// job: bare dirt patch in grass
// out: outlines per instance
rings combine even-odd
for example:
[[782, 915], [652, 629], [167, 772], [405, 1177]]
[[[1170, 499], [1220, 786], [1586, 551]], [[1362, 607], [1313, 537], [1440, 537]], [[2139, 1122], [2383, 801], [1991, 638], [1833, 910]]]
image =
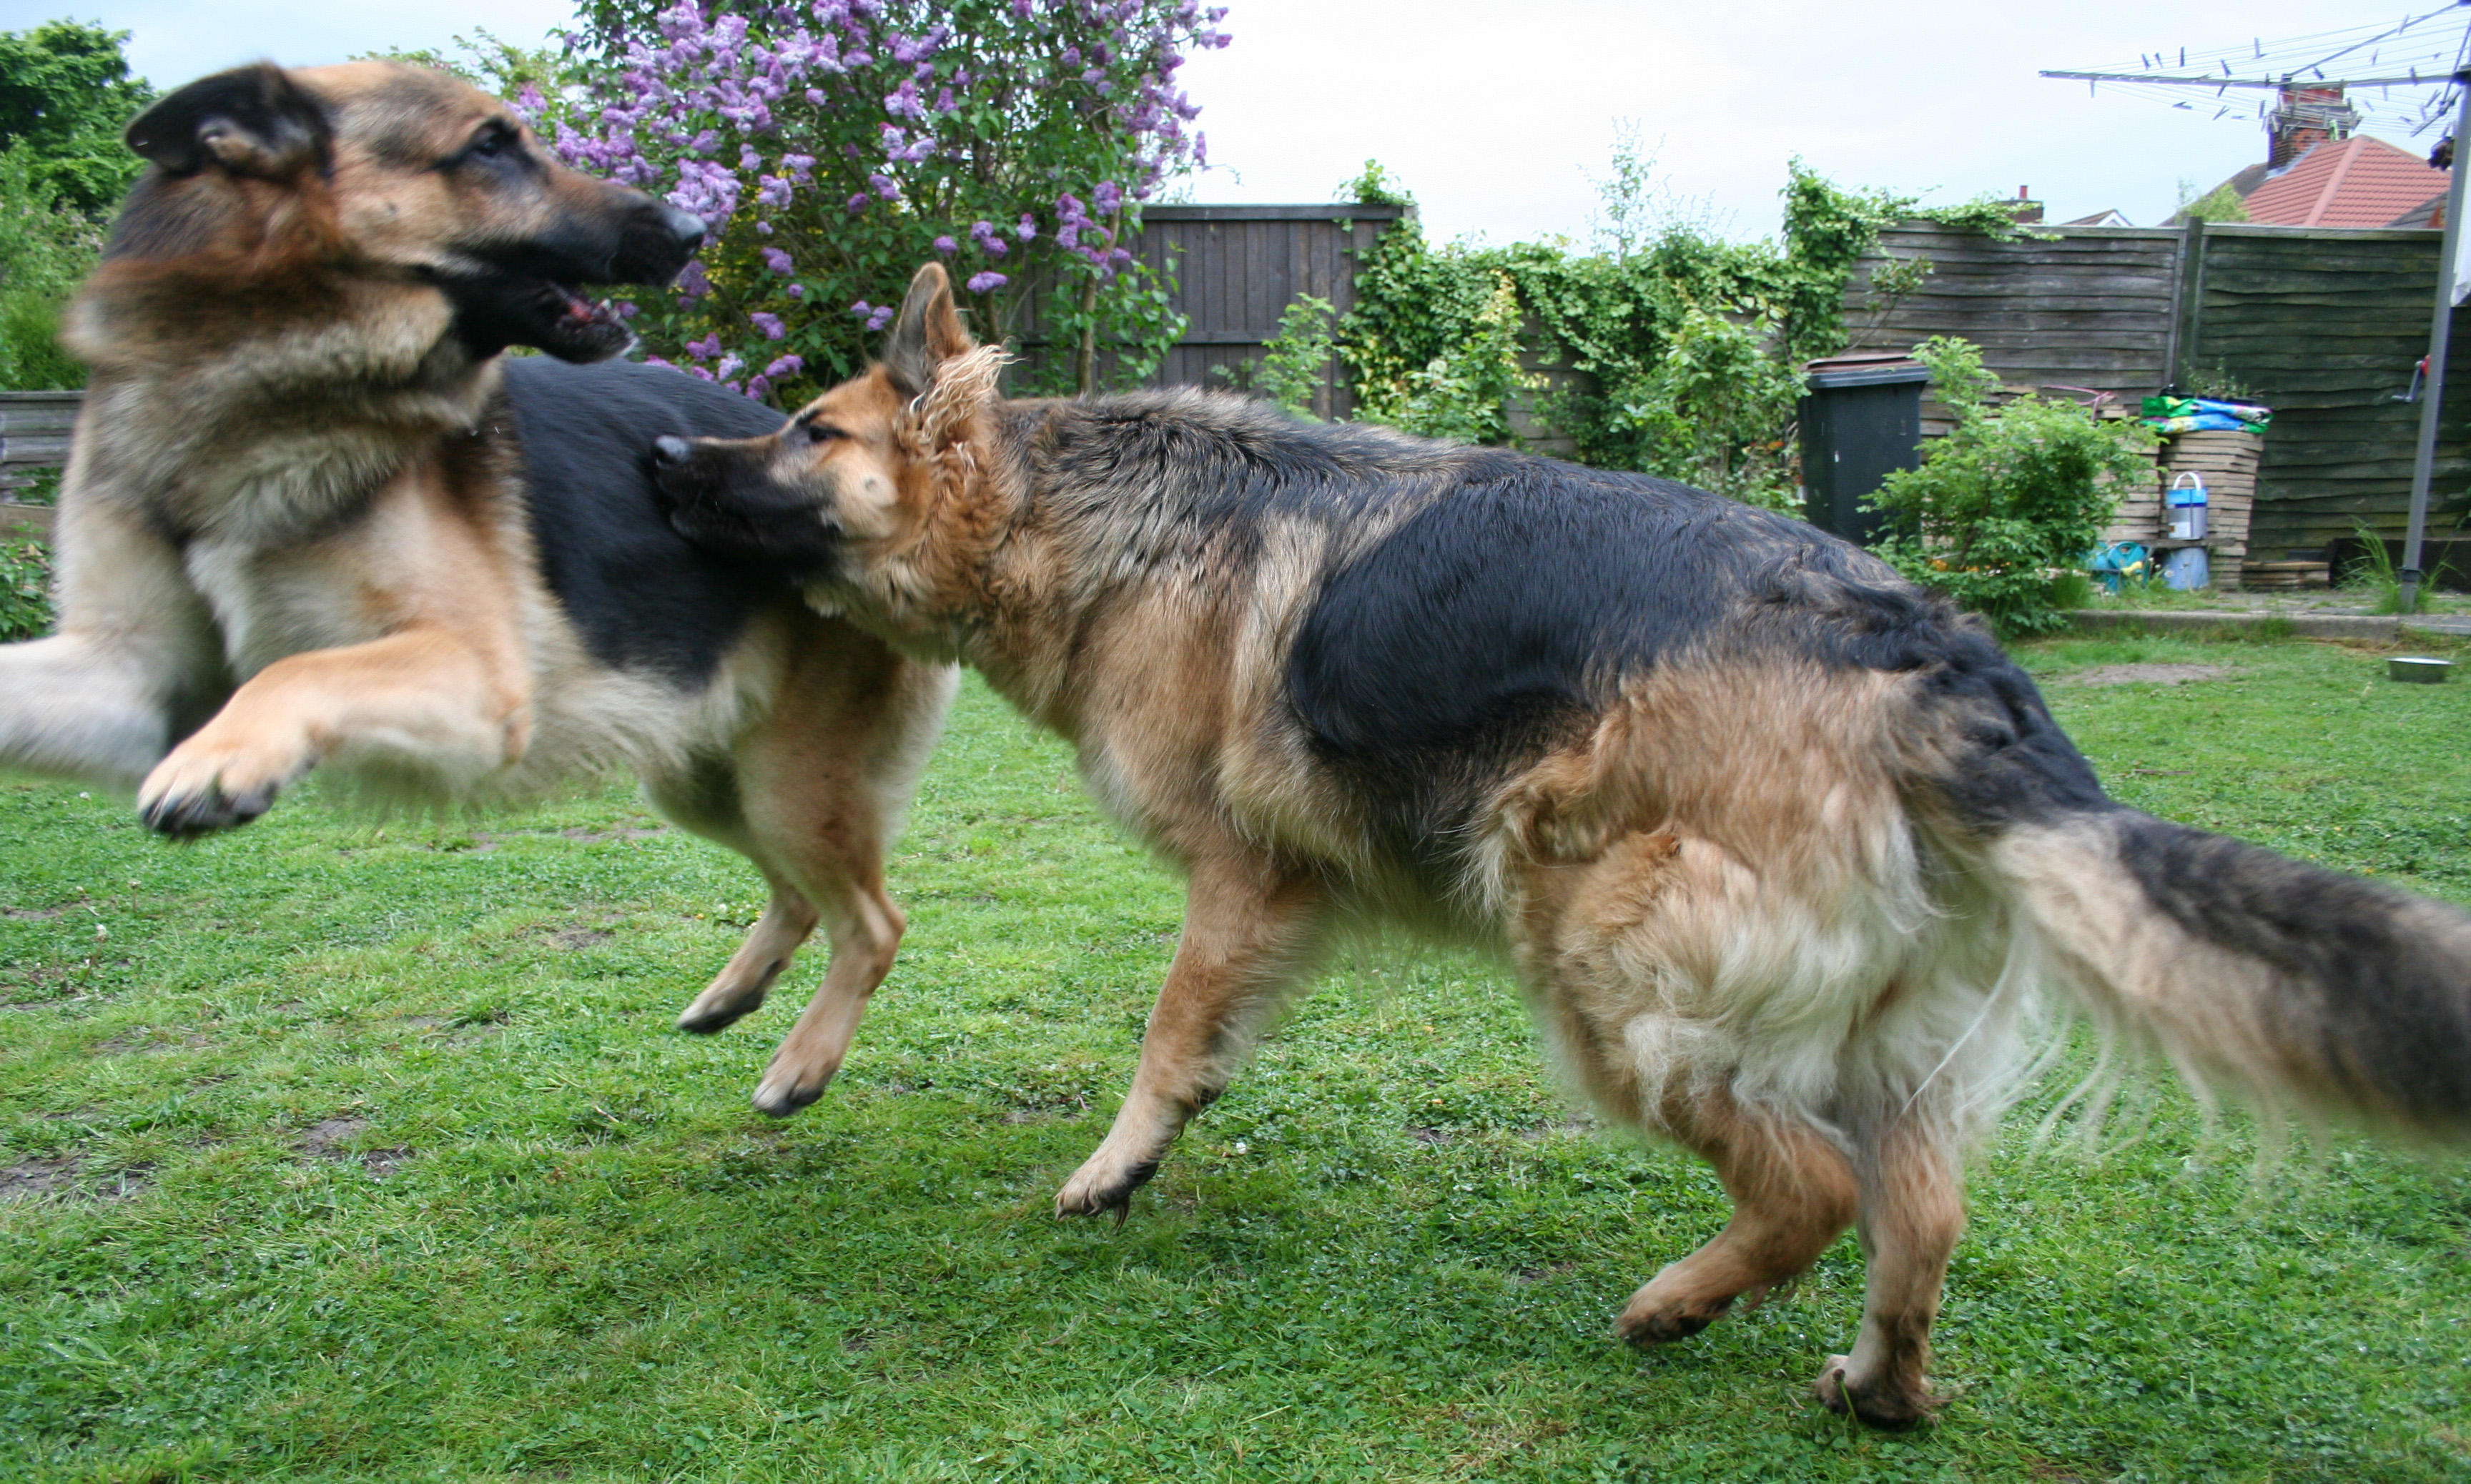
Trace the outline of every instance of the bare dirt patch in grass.
[[0, 1203], [53, 1200], [119, 1201], [130, 1197], [146, 1188], [152, 1165], [134, 1165], [112, 1172], [95, 1185], [80, 1185], [80, 1163], [75, 1157], [29, 1158], [0, 1169]]
[[66, 1194], [73, 1186], [79, 1163], [74, 1158], [24, 1160], [0, 1170], [0, 1201], [20, 1201], [39, 1199], [52, 1194]]
[[304, 1132], [298, 1142], [299, 1149], [317, 1159], [341, 1163], [357, 1163], [374, 1178], [385, 1180], [413, 1156], [414, 1150], [399, 1147], [355, 1151], [342, 1146], [367, 1129], [367, 1120], [350, 1116], [326, 1119]]
[[2168, 685], [2221, 679], [2232, 672], [2232, 667], [2215, 664], [2192, 663], [2137, 663], [2098, 667], [2062, 678], [2060, 683], [2083, 686], [2111, 686], [2141, 683]]

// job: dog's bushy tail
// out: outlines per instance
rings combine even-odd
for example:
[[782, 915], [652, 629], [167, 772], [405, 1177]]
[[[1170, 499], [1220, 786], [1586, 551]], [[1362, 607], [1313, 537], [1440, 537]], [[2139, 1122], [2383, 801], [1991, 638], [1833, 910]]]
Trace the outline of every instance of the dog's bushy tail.
[[2008, 890], [2021, 930], [2037, 935], [2060, 977], [2100, 1021], [2155, 1044], [2200, 1084], [2228, 1087], [2264, 1105], [2438, 1140], [2471, 1136], [2471, 914], [2394, 888], [2300, 862], [2114, 805], [2005, 829], [1989, 843], [1989, 865]]

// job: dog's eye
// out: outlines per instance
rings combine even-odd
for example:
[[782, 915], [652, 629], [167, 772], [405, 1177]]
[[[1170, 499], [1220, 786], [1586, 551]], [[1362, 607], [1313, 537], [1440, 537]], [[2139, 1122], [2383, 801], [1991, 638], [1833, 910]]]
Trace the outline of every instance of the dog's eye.
[[518, 142], [515, 133], [502, 125], [492, 125], [467, 147], [465, 153], [468, 158], [494, 161], [502, 159], [518, 152]]
[[817, 423], [807, 424], [807, 433], [811, 442], [817, 444], [848, 436], [844, 431], [835, 427]]

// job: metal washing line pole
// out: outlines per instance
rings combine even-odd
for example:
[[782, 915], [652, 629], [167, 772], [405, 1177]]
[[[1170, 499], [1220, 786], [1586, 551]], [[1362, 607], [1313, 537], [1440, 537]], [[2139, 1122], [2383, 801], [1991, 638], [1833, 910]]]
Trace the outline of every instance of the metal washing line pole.
[[2427, 376], [2416, 447], [2404, 559], [2400, 574], [2400, 610], [2406, 614], [2415, 612], [2417, 591], [2423, 577], [2420, 568], [2444, 387], [2445, 365], [2450, 342], [2457, 257], [2461, 240], [2466, 177], [2471, 177], [2471, 162], [2463, 153], [2471, 150], [2471, 71], [2457, 72], [2454, 81], [2459, 94], [2454, 136], [2457, 153], [2451, 170], [2430, 341]]
[[2417, 593], [2424, 576], [2420, 569], [2444, 386], [2445, 363], [2450, 342], [2457, 255], [2461, 243], [2466, 177], [2471, 178], [2471, 159], [2462, 152], [2471, 151], [2471, 67], [2446, 75], [2402, 78], [2259, 80], [2178, 75], [2097, 73], [2044, 70], [2038, 75], [2052, 79], [2170, 84], [2211, 87], [2281, 88], [2291, 86], [2329, 88], [2373, 85], [2452, 85], [2459, 95], [2453, 139], [2458, 153], [2450, 176], [2439, 261], [2403, 562], [2398, 574], [2401, 612], [2415, 613]]

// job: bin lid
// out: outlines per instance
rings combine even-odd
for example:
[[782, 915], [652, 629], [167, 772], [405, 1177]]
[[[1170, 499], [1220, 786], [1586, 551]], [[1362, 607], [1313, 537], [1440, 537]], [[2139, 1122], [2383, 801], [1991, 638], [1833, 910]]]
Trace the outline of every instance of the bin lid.
[[1810, 361], [1804, 368], [1813, 389], [1831, 389], [1928, 382], [1930, 371], [1904, 352], [1875, 352], [1841, 355]]

